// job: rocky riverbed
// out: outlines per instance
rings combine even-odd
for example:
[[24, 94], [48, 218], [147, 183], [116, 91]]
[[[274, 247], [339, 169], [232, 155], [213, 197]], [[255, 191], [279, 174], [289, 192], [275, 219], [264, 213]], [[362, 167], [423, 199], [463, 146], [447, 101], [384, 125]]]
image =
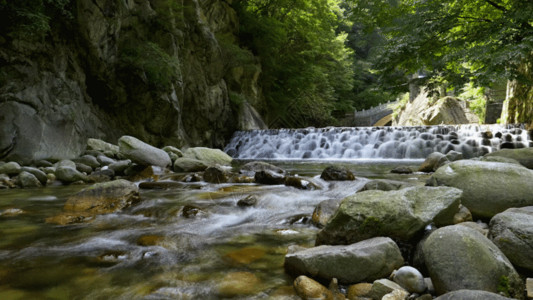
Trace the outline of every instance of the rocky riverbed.
[[[110, 272], [128, 265], [141, 268], [150, 279], [166, 265], [173, 270], [158, 274], [157, 279], [144, 287], [130, 277], [130, 283], [138, 290], [132, 294], [121, 289], [112, 293], [82, 291], [81, 297], [100, 295], [153, 299], [184, 297], [261, 299], [266, 298], [289, 299], [482, 299], [528, 298], [533, 291], [530, 278], [533, 273], [533, 159], [533, 148], [497, 151], [480, 158], [466, 160], [457, 152], [431, 154], [426, 161], [396, 168], [384, 178], [377, 179], [364, 177], [347, 164], [324, 167], [318, 172], [289, 170], [280, 163], [250, 162], [236, 165], [229, 156], [217, 149], [200, 148], [178, 149], [170, 146], [159, 149], [132, 137], [123, 136], [116, 145], [89, 138], [86, 153], [77, 159], [57, 161], [40, 160], [26, 167], [14, 162], [0, 162], [0, 196], [2, 231], [7, 237], [0, 249], [2, 265], [0, 295], [38, 296], [41, 284], [51, 293], [46, 279], [37, 279], [36, 266], [15, 267], [33, 251], [46, 253], [31, 264], [68, 252], [69, 257], [87, 256], [97, 267], [76, 268], [76, 272]], [[19, 205], [6, 195], [20, 189], [26, 193], [37, 194], [46, 187], [68, 187], [53, 209], [41, 211], [39, 222], [65, 235], [63, 245], [51, 246], [48, 239], [30, 234], [37, 242], [27, 240], [18, 253], [16, 240], [26, 240], [28, 227], [13, 227], [22, 232], [12, 233], [5, 226], [24, 220], [33, 205]], [[229, 236], [234, 241], [214, 247], [231, 249], [222, 251], [222, 259], [212, 271], [218, 274], [216, 279], [190, 270], [203, 268], [195, 251], [206, 252], [205, 244], [215, 245]], [[193, 191], [196, 201], [180, 200], [179, 210], [171, 204], [159, 205], [183, 191], [184, 186]], [[256, 238], [247, 242], [235, 240], [231, 231], [253, 231]], [[71, 233], [90, 229], [92, 237], [77, 240]], [[287, 236], [264, 247], [265, 240], [273, 239], [272, 235]], [[286, 203], [269, 214], [264, 212], [281, 202]], [[119, 224], [136, 228], [135, 232], [129, 232]], [[269, 281], [259, 274], [275, 274]], [[144, 198], [151, 193], [158, 196], [149, 200]], [[282, 282], [294, 280], [292, 288]], [[30, 283], [20, 282], [31, 275]], [[279, 271], [265, 271], [272, 266]]]

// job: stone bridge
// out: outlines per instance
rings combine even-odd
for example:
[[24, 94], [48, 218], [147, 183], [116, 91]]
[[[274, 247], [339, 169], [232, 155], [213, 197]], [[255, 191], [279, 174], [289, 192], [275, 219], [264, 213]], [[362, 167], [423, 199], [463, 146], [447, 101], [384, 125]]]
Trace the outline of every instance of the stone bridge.
[[358, 111], [354, 111], [352, 126], [358, 127], [369, 126], [384, 126], [389, 125], [392, 121], [392, 115], [393, 111], [392, 107], [397, 103], [397, 101], [393, 102], [389, 102], [371, 108], [366, 110]]

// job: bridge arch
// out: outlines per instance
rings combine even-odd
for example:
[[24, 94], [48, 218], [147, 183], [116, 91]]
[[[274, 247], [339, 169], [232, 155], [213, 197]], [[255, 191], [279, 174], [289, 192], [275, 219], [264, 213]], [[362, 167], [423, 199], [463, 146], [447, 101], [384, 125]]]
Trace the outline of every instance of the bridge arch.
[[392, 124], [392, 114], [393, 113], [389, 114], [377, 121], [373, 126], [391, 126]]

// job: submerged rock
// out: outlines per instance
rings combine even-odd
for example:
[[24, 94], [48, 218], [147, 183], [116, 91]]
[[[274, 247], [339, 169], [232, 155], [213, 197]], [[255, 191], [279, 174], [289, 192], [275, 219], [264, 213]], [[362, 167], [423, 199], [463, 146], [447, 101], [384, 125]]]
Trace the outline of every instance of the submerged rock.
[[252, 273], [248, 272], [232, 272], [225, 275], [220, 281], [217, 286], [219, 295], [222, 297], [234, 297], [250, 295], [257, 293], [261, 288], [261, 280]]
[[204, 171], [203, 178], [206, 182], [217, 184], [221, 183], [225, 183], [229, 181], [230, 177], [230, 172], [220, 166], [216, 165], [218, 166], [209, 167]]
[[273, 171], [267, 170], [263, 171], [256, 172], [254, 178], [257, 183], [273, 185], [282, 184], [286, 183], [285, 182], [285, 177], [283, 174], [277, 173]]
[[264, 162], [251, 162], [247, 163], [241, 167], [239, 172], [247, 176], [254, 176], [256, 172], [265, 171], [271, 171], [280, 174], [285, 174], [284, 170], [274, 165]]
[[317, 245], [326, 244], [349, 244], [373, 237], [380, 236], [387, 236], [404, 241], [408, 241], [423, 230], [429, 223], [434, 223], [439, 226], [453, 224], [453, 217], [459, 210], [461, 191], [454, 188], [409, 187], [398, 191], [367, 191], [355, 194], [344, 199], [334, 216], [318, 234], [316, 241]]
[[320, 177], [325, 180], [330, 181], [340, 181], [355, 180], [355, 176], [352, 172], [345, 168], [333, 166], [327, 166], [323, 171]]
[[158, 148], [152, 146], [136, 138], [129, 136], [123, 136], [118, 141], [120, 152], [123, 155], [127, 158], [140, 165], [147, 166], [153, 165], [157, 166], [164, 167], [171, 165], [171, 160], [168, 154], [164, 151]]
[[318, 282], [306, 276], [303, 275], [296, 278], [294, 282], [294, 288], [298, 296], [302, 299], [307, 299], [328, 300], [333, 300], [333, 293], [329, 289], [322, 285]]
[[378, 237], [345, 246], [320, 246], [299, 251], [285, 255], [285, 268], [289, 273], [297, 275], [307, 275], [319, 279], [328, 281], [336, 277], [342, 283], [355, 283], [374, 280], [389, 276], [393, 270], [398, 268], [403, 265], [404, 261], [399, 248], [392, 239], [383, 237]]

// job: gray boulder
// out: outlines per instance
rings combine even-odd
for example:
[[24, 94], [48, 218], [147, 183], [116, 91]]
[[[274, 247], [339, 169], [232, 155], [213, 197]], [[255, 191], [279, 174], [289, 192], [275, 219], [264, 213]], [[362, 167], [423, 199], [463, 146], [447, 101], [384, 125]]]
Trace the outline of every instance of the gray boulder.
[[36, 177], [42, 185], [46, 185], [48, 179], [46, 173], [36, 168], [30, 167], [22, 167], [21, 170], [26, 172], [30, 173]]
[[150, 166], [152, 165], [156, 166], [165, 167], [171, 165], [171, 160], [168, 154], [164, 151], [160, 149], [143, 142], [136, 138], [129, 136], [123, 136], [118, 141], [120, 152], [125, 157], [140, 165], [146, 166]]
[[398, 191], [367, 191], [355, 194], [344, 199], [336, 213], [321, 231], [317, 235], [316, 245], [325, 244], [349, 244], [373, 237], [380, 236], [386, 236], [405, 241], [409, 241], [426, 226], [432, 222], [439, 226], [453, 224], [453, 218], [459, 209], [460, 199], [462, 192], [454, 188], [409, 187]]
[[496, 215], [490, 221], [490, 225], [489, 237], [507, 257], [514, 265], [528, 270], [533, 271], [533, 206], [518, 208], [512, 208]]
[[485, 155], [485, 157], [503, 157], [513, 159], [517, 161], [522, 165], [529, 169], [533, 169], [533, 147], [528, 148], [514, 149], [504, 149], [490, 153]]
[[28, 172], [24, 171], [22, 171], [18, 176], [16, 183], [21, 187], [24, 188], [32, 188], [41, 187], [42, 185], [40, 181], [32, 174]]
[[371, 281], [388, 276], [395, 269], [403, 265], [404, 261], [399, 248], [392, 239], [384, 237], [377, 237], [346, 246], [320, 246], [299, 251], [285, 255], [285, 269], [290, 273], [296, 275], [307, 275], [317, 279], [329, 281], [334, 278], [338, 279], [340, 283], [356, 283], [364, 281]]
[[459, 290], [450, 292], [440, 296], [433, 300], [510, 300], [514, 298], [505, 297], [498, 294], [485, 291], [475, 290], [469, 290], [465, 289], [463, 290]]
[[89, 138], [87, 141], [87, 150], [93, 150], [103, 152], [111, 152], [115, 154], [115, 155], [119, 153], [120, 149], [119, 150], [119, 146], [109, 143], [99, 139]]
[[228, 155], [220, 149], [216, 149], [201, 147], [192, 147], [194, 148], [189, 148], [183, 153], [183, 157], [200, 160], [209, 165], [230, 165], [233, 159]]
[[494, 243], [477, 231], [465, 226], [456, 225], [440, 228], [433, 232], [423, 244], [422, 249], [426, 265], [436, 291], [438, 295], [457, 290], [466, 289], [482, 290], [490, 292], [503, 292], [513, 297], [522, 298], [524, 288], [522, 280], [510, 262]]
[[420, 172], [425, 172], [427, 173], [436, 171], [437, 169], [445, 164], [450, 162], [448, 158], [443, 154], [439, 152], [434, 152], [430, 154], [420, 166], [418, 170]]
[[208, 168], [208, 166], [205, 162], [195, 159], [188, 158], [184, 157], [183, 157], [176, 159], [174, 162], [173, 170], [176, 172], [196, 172], [203, 171]]
[[401, 181], [390, 180], [384, 179], [376, 179], [370, 181], [366, 183], [360, 191], [360, 192], [364, 191], [373, 190], [389, 191], [398, 190], [406, 187], [410, 185], [409, 184], [405, 182]]
[[117, 162], [117, 161], [104, 155], [98, 155], [97, 158], [97, 160], [101, 166], [108, 166]]
[[19, 174], [21, 171], [21, 166], [16, 162], [6, 162], [8, 163], [0, 164], [0, 174], [15, 175]]
[[124, 174], [124, 171], [130, 167], [132, 163], [131, 160], [122, 160], [118, 161], [107, 166], [114, 171], [116, 175]]
[[247, 176], [254, 176], [256, 172], [265, 171], [271, 171], [280, 174], [285, 174], [284, 170], [274, 165], [264, 162], [250, 162], [243, 165], [238, 172]]
[[86, 175], [80, 172], [76, 168], [76, 164], [69, 160], [64, 160], [57, 163], [55, 173], [56, 179], [63, 183], [68, 184], [79, 181], [87, 181], [88, 179]]
[[80, 157], [72, 160], [74, 161], [74, 162], [83, 164], [89, 166], [94, 169], [100, 167], [100, 163], [95, 156], [89, 155], [84, 155]]
[[391, 276], [394, 282], [398, 284], [406, 290], [411, 293], [416, 293], [420, 294], [426, 291], [427, 287], [426, 283], [422, 274], [415, 268], [408, 266], [404, 266], [399, 269], [394, 271]]
[[314, 210], [312, 216], [311, 221], [316, 227], [322, 228], [328, 223], [331, 218], [335, 213], [339, 207], [343, 199], [329, 199], [321, 202], [316, 206]]
[[509, 208], [516, 207], [520, 207], [533, 205], [533, 171], [517, 165], [493, 162], [487, 162], [468, 160], [461, 160], [449, 164], [438, 169], [428, 181], [428, 185], [437, 186], [448, 186], [458, 188], [464, 191], [461, 200], [462, 204], [468, 208], [474, 217], [485, 217], [489, 218]]

